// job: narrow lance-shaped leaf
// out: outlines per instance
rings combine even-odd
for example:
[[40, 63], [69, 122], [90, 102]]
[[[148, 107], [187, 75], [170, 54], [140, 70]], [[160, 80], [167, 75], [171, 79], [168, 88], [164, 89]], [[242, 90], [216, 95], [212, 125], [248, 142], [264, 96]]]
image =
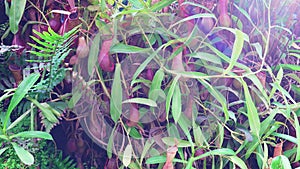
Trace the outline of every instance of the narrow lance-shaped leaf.
[[260, 121], [256, 106], [255, 105], [252, 99], [249, 91], [248, 86], [244, 80], [242, 80], [242, 82], [244, 90], [246, 105], [247, 110], [247, 114], [251, 131], [251, 132], [257, 136], [259, 136], [260, 128]]
[[88, 62], [88, 71], [89, 75], [92, 75], [93, 70], [95, 65], [97, 62], [99, 50], [100, 38], [101, 34], [99, 32], [95, 37], [92, 43], [91, 48], [89, 53]]
[[164, 77], [164, 73], [162, 69], [160, 69], [156, 72], [151, 84], [148, 97], [153, 100], [156, 101], [158, 97], [158, 95], [155, 95], [154, 91], [158, 89], [161, 89], [161, 85]]
[[121, 75], [120, 77], [121, 70], [121, 66], [120, 64], [116, 64], [116, 70], [115, 68], [114, 78], [112, 86], [111, 94], [110, 105], [110, 111], [111, 117], [114, 122], [117, 122], [122, 112], [122, 92]]
[[171, 103], [171, 99], [172, 99], [174, 93], [175, 87], [180, 77], [181, 76], [176, 76], [173, 81], [169, 90], [168, 93], [166, 100], [166, 119], [168, 119], [169, 112]]
[[11, 100], [6, 113], [5, 120], [3, 124], [3, 129], [5, 132], [6, 128], [6, 127], [10, 117], [10, 115], [13, 110], [24, 97], [30, 89], [35, 83], [38, 79], [40, 75], [35, 73], [34, 73], [32, 74], [31, 74], [22, 81], [18, 87]]
[[174, 92], [172, 99], [172, 115], [175, 122], [176, 123], [177, 123], [182, 113], [181, 95], [180, 89], [179, 87], [179, 83], [177, 83], [175, 87]]
[[9, 137], [12, 138], [10, 139], [18, 137], [27, 138], [40, 138], [49, 140], [53, 140], [52, 136], [49, 133], [41, 131], [23, 131], [25, 132], [20, 132]]
[[144, 98], [131, 98], [133, 99], [128, 99], [122, 102], [125, 103], [136, 103], [145, 105], [153, 107], [157, 107], [156, 101], [155, 103], [153, 100], [152, 100]]
[[241, 53], [243, 47], [244, 41], [244, 37], [243, 32], [237, 29], [236, 28], [235, 35], [235, 39], [232, 52], [231, 59], [229, 65], [225, 71], [224, 74], [226, 74], [233, 68], [237, 61]]

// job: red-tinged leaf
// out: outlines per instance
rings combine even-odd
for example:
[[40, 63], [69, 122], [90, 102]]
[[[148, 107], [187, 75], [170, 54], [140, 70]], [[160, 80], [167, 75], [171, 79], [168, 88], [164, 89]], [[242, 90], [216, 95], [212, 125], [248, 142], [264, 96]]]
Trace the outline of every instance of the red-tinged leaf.
[[[171, 65], [172, 70], [175, 70], [177, 72], [184, 72], [185, 70], [183, 65], [182, 56], [182, 52], [181, 52], [175, 56], [172, 61], [172, 67]], [[176, 51], [181, 49], [178, 49], [182, 47], [180, 46], [179, 46], [175, 48], [174, 47], [173, 52], [177, 52]]]
[[108, 40], [107, 40], [102, 43], [101, 49], [98, 57], [98, 61], [100, 65], [101, 69], [105, 70], [103, 71], [112, 72], [114, 69], [114, 63], [111, 61], [109, 53], [111, 45], [112, 45], [112, 39]]
[[282, 155], [282, 152], [283, 142], [281, 142], [277, 144], [276, 145], [274, 149], [273, 158], [278, 156]]
[[174, 169], [173, 163], [172, 162], [175, 157], [176, 154], [178, 150], [177, 146], [173, 146], [167, 149], [167, 158], [165, 163], [163, 169]]
[[130, 107], [129, 118], [129, 122], [126, 124], [131, 127], [133, 126], [137, 126], [135, 125], [137, 124], [139, 120], [140, 114], [139, 110], [134, 106], [136, 105], [131, 104]]

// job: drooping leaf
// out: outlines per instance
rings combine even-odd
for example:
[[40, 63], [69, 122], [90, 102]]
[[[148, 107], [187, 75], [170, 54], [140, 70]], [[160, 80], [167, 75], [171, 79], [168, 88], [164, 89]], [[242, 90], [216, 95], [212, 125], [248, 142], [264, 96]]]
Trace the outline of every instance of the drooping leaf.
[[15, 151], [17, 155], [24, 164], [28, 165], [32, 165], [34, 162], [34, 158], [32, 154], [28, 151], [26, 150], [22, 147], [21, 147], [17, 144], [13, 142], [10, 144], [12, 144]]
[[88, 71], [89, 75], [92, 75], [92, 70], [93, 72], [94, 67], [97, 62], [99, 50], [100, 40], [101, 35], [99, 32], [95, 37], [92, 42], [91, 48], [89, 53], [88, 62]]
[[244, 37], [243, 32], [237, 29], [235, 29], [235, 39], [233, 47], [231, 57], [231, 61], [230, 59], [229, 65], [225, 71], [224, 70], [224, 74], [226, 74], [233, 68], [241, 54], [244, 42]]

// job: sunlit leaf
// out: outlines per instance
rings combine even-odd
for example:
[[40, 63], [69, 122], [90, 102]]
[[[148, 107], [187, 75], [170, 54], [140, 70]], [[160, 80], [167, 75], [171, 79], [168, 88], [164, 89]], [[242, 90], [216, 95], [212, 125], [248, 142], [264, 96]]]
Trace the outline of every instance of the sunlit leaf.
[[229, 160], [238, 166], [242, 169], [247, 169], [248, 168], [242, 159], [236, 156], [228, 156]]
[[128, 144], [125, 149], [124, 151], [123, 158], [123, 163], [126, 168], [129, 164], [130, 164], [132, 156], [133, 149], [132, 148], [131, 144]]
[[3, 147], [5, 148], [1, 148], [0, 151], [0, 157], [6, 150], [10, 147]]
[[282, 155], [280, 156], [278, 156], [272, 159], [271, 165], [271, 169], [292, 169], [290, 162], [287, 157], [286, 157]]
[[17, 143], [12, 142], [11, 144], [12, 144], [15, 151], [17, 155], [24, 164], [28, 165], [32, 165], [34, 162], [34, 158], [32, 154], [28, 151], [16, 144]]
[[153, 100], [144, 98], [132, 98], [130, 99], [125, 100], [124, 99], [123, 104], [126, 103], [134, 103], [141, 104], [153, 107], [157, 107], [156, 101], [155, 103]]

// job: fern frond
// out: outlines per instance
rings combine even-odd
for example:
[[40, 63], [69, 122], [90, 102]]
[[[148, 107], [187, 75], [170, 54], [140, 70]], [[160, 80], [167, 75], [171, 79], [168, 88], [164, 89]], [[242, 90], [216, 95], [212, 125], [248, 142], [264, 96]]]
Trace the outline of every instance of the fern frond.
[[77, 26], [70, 31], [64, 34], [65, 35], [60, 35], [56, 33], [49, 27], [47, 32], [45, 31], [41, 33], [34, 30], [33, 32], [41, 38], [39, 39], [33, 36], [31, 37], [35, 42], [37, 44], [28, 43], [36, 50], [30, 52], [30, 53], [43, 58], [48, 61], [49, 61], [50, 65], [48, 69], [44, 69], [45, 75], [43, 79], [37, 84], [35, 88], [37, 92], [42, 93], [42, 95], [46, 95], [48, 93], [57, 85], [62, 82], [65, 76], [66, 69], [62, 66], [63, 60], [67, 57], [71, 50], [70, 48], [75, 38], [75, 34], [77, 33], [80, 26]]

